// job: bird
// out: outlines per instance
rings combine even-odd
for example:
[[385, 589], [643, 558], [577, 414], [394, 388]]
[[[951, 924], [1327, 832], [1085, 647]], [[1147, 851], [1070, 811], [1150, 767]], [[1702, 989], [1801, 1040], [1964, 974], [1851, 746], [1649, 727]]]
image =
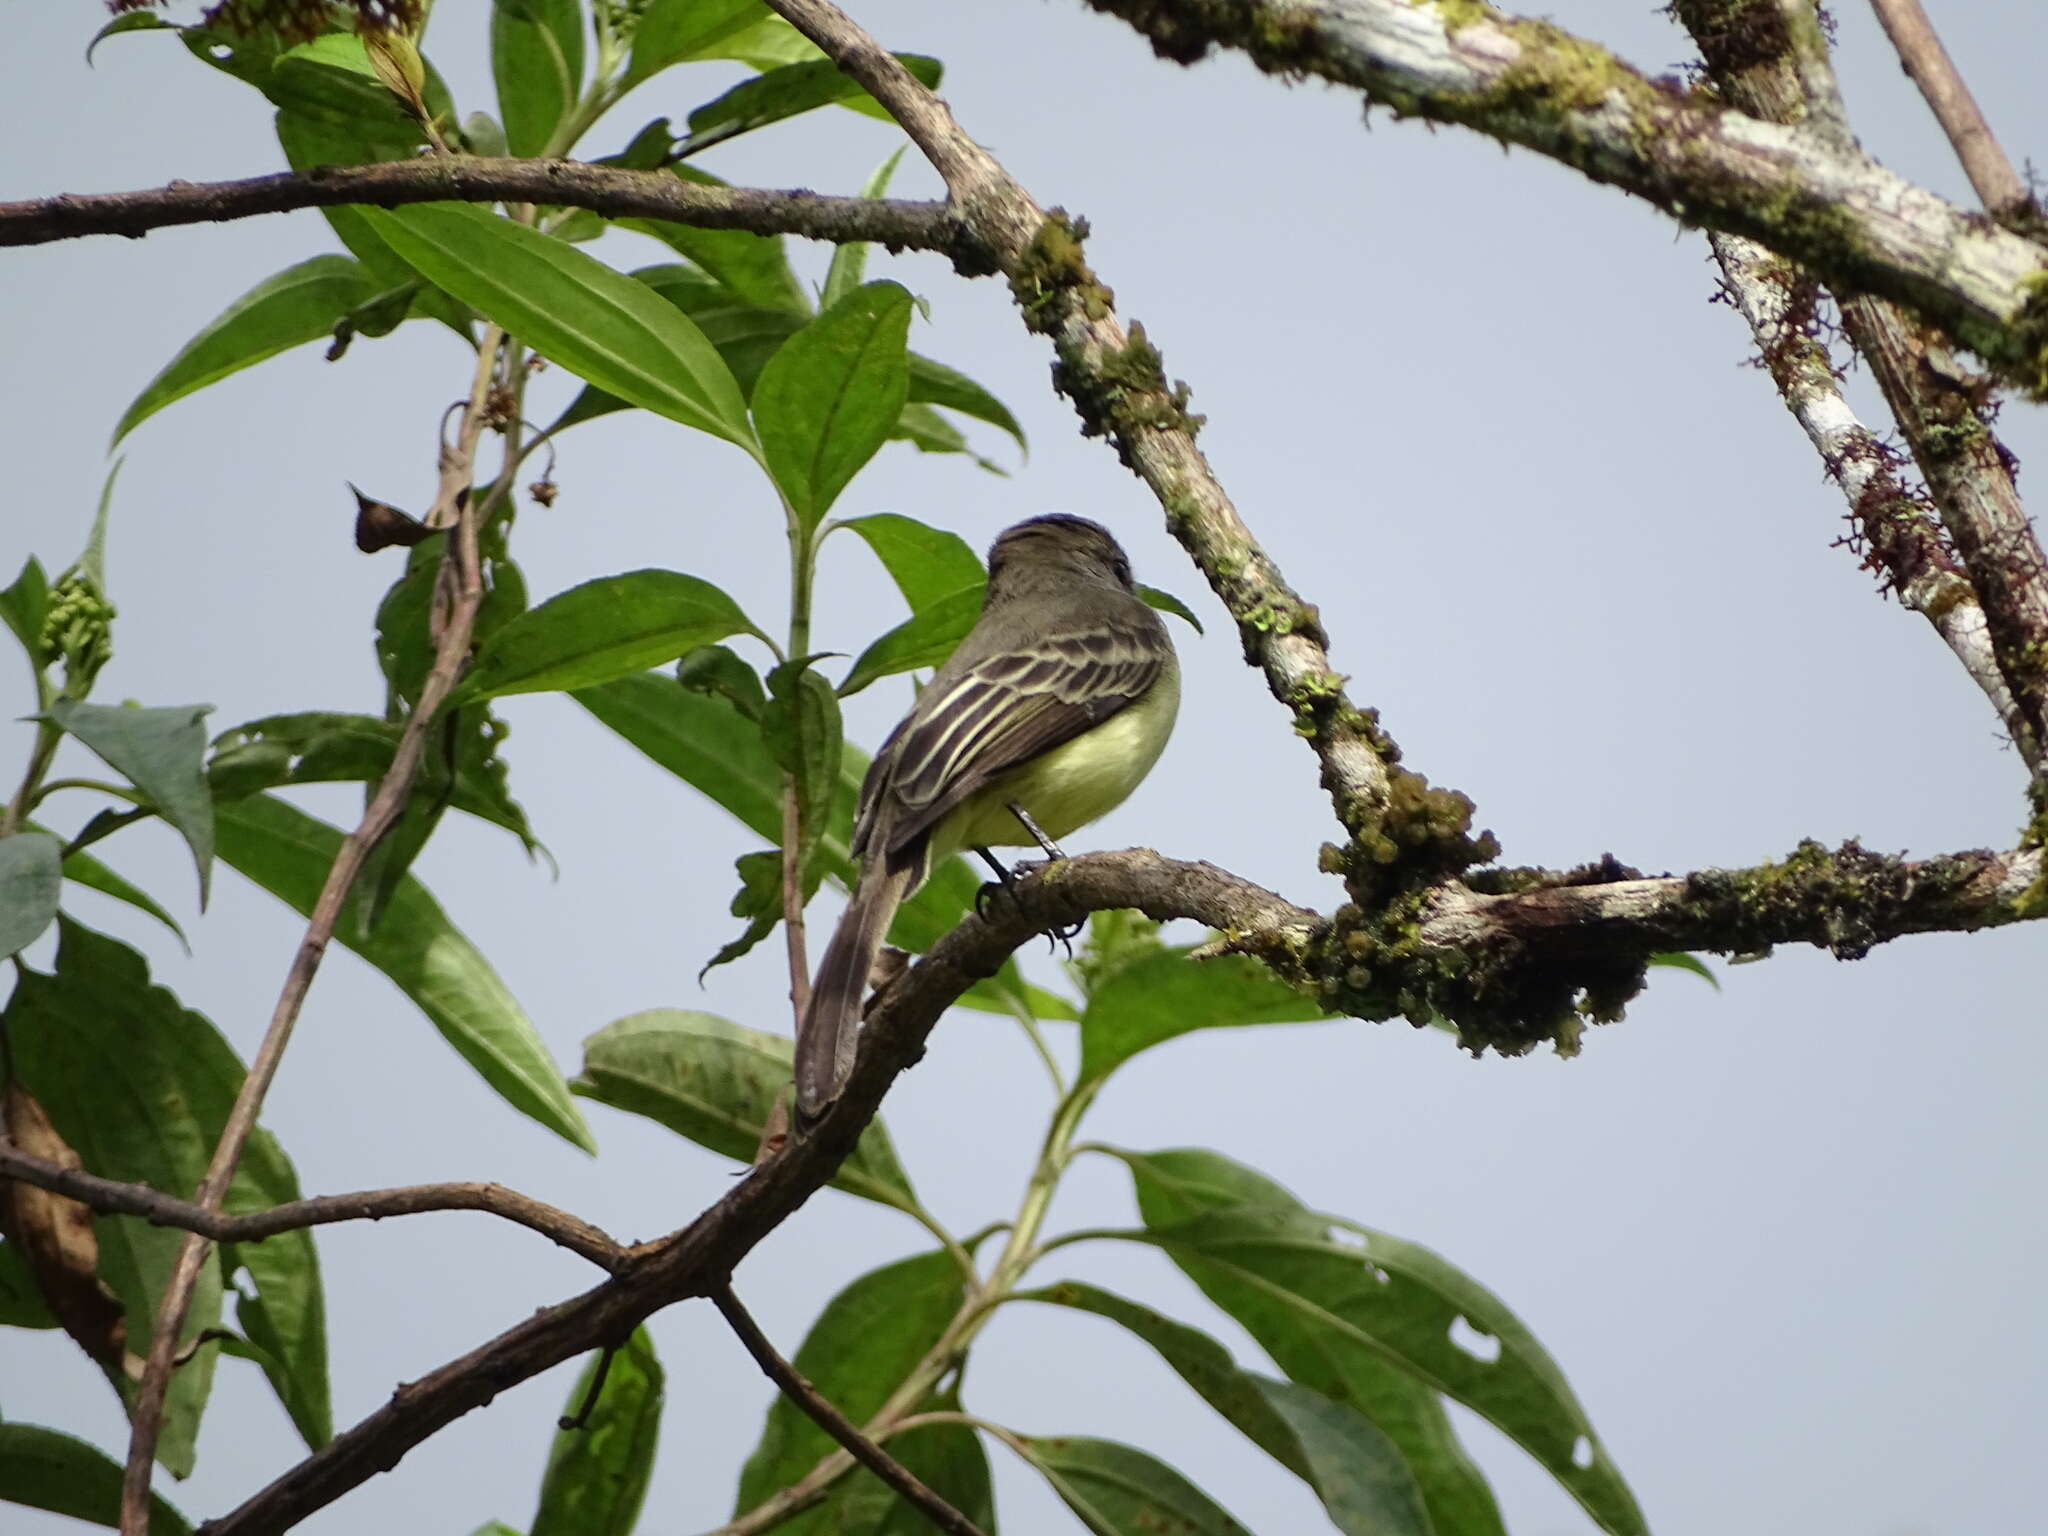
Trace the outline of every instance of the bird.
[[1084, 517], [1058, 513], [1028, 519], [1001, 532], [990, 549], [985, 597], [979, 618], [872, 759], [858, 796], [852, 845], [858, 873], [848, 904], [825, 951], [797, 1030], [794, 1065], [798, 1125], [812, 1125], [838, 1097], [851, 1067], [869, 975], [895, 913], [939, 861], [970, 847], [1003, 874], [989, 847], [1038, 845], [1051, 857], [1064, 857], [1056, 842], [1119, 806], [1154, 767], [1171, 733], [1179, 705], [1179, 663], [1163, 621], [1137, 592], [1126, 553], [1106, 528]]

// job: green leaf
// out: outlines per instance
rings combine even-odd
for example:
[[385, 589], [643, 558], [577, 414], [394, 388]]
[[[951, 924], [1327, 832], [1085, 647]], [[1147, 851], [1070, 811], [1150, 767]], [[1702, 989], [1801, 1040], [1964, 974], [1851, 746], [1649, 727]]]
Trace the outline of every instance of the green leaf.
[[117, 423], [110, 446], [119, 443], [133, 428], [165, 406], [241, 370], [304, 343], [329, 337], [340, 320], [375, 296], [383, 286], [359, 261], [328, 253], [300, 262], [264, 280], [239, 298], [198, 332], [135, 398]]
[[960, 536], [900, 514], [881, 513], [836, 522], [833, 526], [859, 534], [880, 561], [915, 615], [953, 593], [982, 586], [986, 577], [981, 561]]
[[995, 426], [1009, 434], [1022, 450], [1029, 450], [1025, 435], [1013, 413], [983, 387], [963, 374], [931, 359], [912, 353], [909, 363], [909, 399], [954, 410], [969, 417]]
[[652, 1472], [664, 1402], [665, 1375], [644, 1325], [606, 1361], [603, 1353], [592, 1357], [568, 1398], [563, 1417], [572, 1421], [582, 1415], [598, 1370], [604, 1369], [603, 1387], [586, 1420], [577, 1427], [559, 1430], [552, 1445], [530, 1536], [628, 1536], [637, 1521]]
[[58, 839], [43, 831], [24, 831], [0, 839], [0, 960], [18, 954], [45, 931], [58, 913], [62, 875], [62, 846]]
[[1200, 620], [1186, 604], [1173, 595], [1155, 587], [1141, 584], [1137, 588], [1138, 595], [1151, 607], [1181, 618], [1195, 629], [1198, 634], [1205, 633]]
[[[741, 230], [710, 230], [664, 220], [621, 217], [616, 225], [651, 237], [692, 262], [728, 290], [727, 303], [735, 299], [747, 305], [809, 316], [810, 303], [788, 260], [782, 236], [764, 236]], [[721, 187], [728, 185], [718, 177], [690, 165], [671, 165], [668, 173], [695, 185]]]
[[458, 705], [510, 694], [593, 687], [628, 677], [654, 665], [673, 661], [692, 649], [740, 633], [759, 633], [732, 599], [714, 585], [684, 573], [649, 569], [593, 580], [567, 590], [506, 624], [487, 640], [452, 700]]
[[1026, 1455], [1082, 1523], [1097, 1536], [1152, 1536], [1167, 1530], [1179, 1536], [1251, 1536], [1247, 1530], [1184, 1476], [1146, 1453], [1116, 1442], [1076, 1437], [1018, 1437]]
[[[366, 937], [343, 925], [336, 939], [385, 974], [419, 1007], [453, 1048], [514, 1108], [588, 1152], [596, 1147], [556, 1065], [536, 1029], [489, 964], [452, 923], [424, 887], [410, 876], [401, 882], [382, 923]], [[342, 841], [340, 830], [271, 795], [254, 795], [219, 807], [221, 856], [229, 865], [303, 914], [310, 912]]]
[[31, 1271], [19, 1251], [19, 1246], [0, 1238], [0, 1326], [45, 1330], [59, 1328], [59, 1321], [50, 1310]]
[[733, 915], [748, 920], [741, 934], [721, 947], [698, 972], [699, 984], [710, 970], [743, 958], [775, 929], [782, 916], [781, 849], [742, 854], [735, 862], [741, 885], [728, 908]]
[[[14, 1069], [89, 1173], [166, 1190], [191, 1191], [202, 1179], [244, 1073], [232, 1050], [208, 1021], [151, 981], [145, 959], [129, 947], [64, 918], [54, 974], [23, 968], [2, 1018]], [[160, 1296], [170, 1276], [184, 1234], [133, 1217], [100, 1215], [95, 1220], [99, 1276], [122, 1303], [131, 1350], [150, 1337]], [[173, 1376], [157, 1458], [178, 1477], [189, 1475], [218, 1349], [204, 1344]], [[222, 1297], [221, 1265], [210, 1254], [201, 1270], [180, 1343], [188, 1343], [219, 1322]], [[230, 1188], [230, 1209], [250, 1209]]]
[[620, 86], [626, 90], [673, 64], [724, 55], [714, 52], [720, 44], [757, 23], [768, 13], [760, 0], [653, 0], [641, 17], [634, 33], [629, 65]]
[[91, 67], [94, 51], [101, 42], [112, 36], [139, 31], [172, 31], [179, 30], [172, 24], [150, 11], [132, 11], [115, 17], [100, 28], [90, 40], [85, 53], [85, 62]]
[[730, 648], [720, 643], [696, 647], [677, 662], [676, 680], [684, 689], [722, 697], [747, 719], [758, 722], [767, 703], [767, 694], [758, 672]]
[[1710, 966], [1697, 955], [1681, 952], [1672, 952], [1651, 955], [1646, 963], [1652, 967], [1664, 967], [1682, 970], [1697, 975], [1718, 992], [1721, 988], [1719, 981]]
[[[979, 1433], [963, 1424], [926, 1424], [888, 1437], [888, 1453], [984, 1533], [997, 1530], [990, 1464]], [[837, 1536], [930, 1536], [933, 1527], [928, 1517], [876, 1478], [852, 1475], [837, 1480], [812, 1518], [814, 1526]], [[958, 1412], [961, 1406], [956, 1390], [948, 1389], [929, 1397], [917, 1412]]]
[[528, 158], [547, 152], [558, 127], [578, 99], [582, 82], [584, 49], [581, 0], [495, 0], [490, 26], [491, 64], [509, 154]]
[[[872, 248], [872, 242], [850, 241], [835, 246], [820, 299], [820, 308], [828, 310], [860, 286], [864, 280], [867, 261]], [[881, 200], [886, 194], [888, 186], [908, 146], [901, 146], [891, 153], [866, 180], [858, 195], [865, 200]]]
[[944, 453], [970, 456], [983, 471], [1007, 478], [1008, 472], [1002, 466], [974, 452], [964, 433], [932, 407], [912, 401], [907, 403], [891, 435], [891, 441], [907, 441], [921, 453]]
[[720, 40], [706, 56], [737, 60], [763, 72], [785, 64], [824, 57], [823, 52], [780, 16], [765, 16], [754, 23]]
[[985, 585], [979, 581], [935, 601], [898, 626], [882, 635], [861, 653], [838, 688], [842, 698], [849, 697], [883, 677], [917, 669], [935, 667], [948, 658], [980, 617]]
[[48, 717], [126, 777], [185, 839], [197, 865], [202, 909], [206, 903], [214, 850], [214, 808], [203, 767], [207, 740], [203, 722], [212, 705], [149, 708], [95, 705], [60, 699], [51, 706]]
[[120, 471], [125, 463], [125, 457], [114, 461], [105, 477], [86, 545], [73, 569], [97, 591], [103, 593], [107, 591], [105, 564], [106, 537], [113, 493]]
[[623, 400], [756, 451], [741, 392], [718, 353], [689, 320], [638, 283], [565, 243], [466, 203], [427, 203], [390, 210], [363, 209], [373, 229], [426, 277], [576, 375]]
[[752, 409], [766, 464], [806, 534], [817, 527], [845, 487], [888, 438], [907, 398], [906, 344], [913, 297], [898, 284], [880, 281], [860, 288], [791, 337], [764, 367], [752, 395]]
[[[1127, 1155], [1149, 1236], [1216, 1302], [1247, 1328], [1291, 1379], [1361, 1408], [1403, 1451], [1438, 1528], [1464, 1530], [1482, 1507], [1498, 1529], [1491, 1499], [1436, 1406], [1436, 1393], [1448, 1395], [1488, 1419], [1531, 1454], [1581, 1504], [1599, 1527], [1620, 1536], [1646, 1530], [1640, 1511], [1554, 1361], [1500, 1300], [1429, 1250], [1304, 1208], [1272, 1181], [1211, 1151]], [[1466, 1329], [1494, 1340], [1490, 1353], [1459, 1342]], [[1432, 1406], [1425, 1416], [1413, 1411], [1418, 1387]], [[1386, 1390], [1391, 1382], [1407, 1388], [1408, 1402]]]
[[42, 631], [48, 608], [49, 586], [47, 577], [38, 560], [30, 555], [13, 583], [0, 594], [0, 617], [21, 644], [28, 657], [32, 670], [38, 678], [53, 658], [42, 643]]
[[1308, 1478], [1317, 1491], [1334, 1526], [1346, 1536], [1435, 1536], [1420, 1490], [1399, 1448], [1356, 1409], [1297, 1383], [1254, 1377], [1257, 1388], [1294, 1435], [1309, 1466]]
[[768, 678], [770, 701], [760, 718], [764, 741], [796, 789], [798, 811], [797, 869], [802, 873], [806, 897], [816, 888], [813, 874], [826, 828], [835, 804], [844, 753], [843, 728], [837, 697], [829, 683], [810, 666], [816, 657], [803, 657], [784, 662], [771, 671]]
[[[689, 113], [688, 126], [692, 138], [727, 138], [836, 103], [866, 96], [866, 91], [828, 59], [782, 65], [739, 84]], [[897, 61], [929, 88], [936, 87], [944, 70], [939, 60], [921, 55], [895, 54]]]
[[1194, 946], [1158, 949], [1117, 970], [1094, 989], [1082, 1018], [1080, 1083], [1098, 1082], [1126, 1060], [1149, 1047], [1193, 1030], [1240, 1025], [1306, 1022], [1330, 1017], [1314, 999], [1292, 988], [1259, 963], [1241, 955], [1225, 955], [1203, 960], [1189, 958]]
[[[111, 1528], [118, 1526], [123, 1466], [94, 1446], [54, 1430], [26, 1424], [0, 1423], [0, 1499]], [[189, 1536], [191, 1527], [175, 1508], [153, 1492], [150, 1497], [149, 1536]]]
[[[866, 1423], [945, 1331], [966, 1298], [962, 1272], [950, 1254], [939, 1250], [898, 1261], [861, 1276], [830, 1300], [791, 1361], [795, 1369], [855, 1424]], [[835, 1447], [835, 1443], [789, 1399], [778, 1394], [769, 1410], [762, 1437], [741, 1472], [735, 1511], [744, 1512], [799, 1478]], [[780, 1528], [790, 1536], [819, 1536], [828, 1528], [825, 1511], [809, 1511]], [[873, 1475], [861, 1469], [849, 1475], [864, 1479]]]
[[[773, 1102], [792, 1080], [792, 1043], [787, 1037], [754, 1031], [715, 1015], [689, 1010], [655, 1009], [618, 1020], [584, 1041], [584, 1071], [572, 1085], [576, 1093], [654, 1120], [686, 1138], [747, 1166], [755, 1159]], [[916, 1198], [879, 1118], [868, 1127], [853, 1155], [840, 1166], [831, 1183], [843, 1191], [899, 1209], [916, 1209]]]
[[181, 927], [165, 909], [144, 891], [88, 853], [78, 850], [64, 858], [62, 866], [63, 877], [141, 910], [170, 929], [189, 953], [190, 945]]

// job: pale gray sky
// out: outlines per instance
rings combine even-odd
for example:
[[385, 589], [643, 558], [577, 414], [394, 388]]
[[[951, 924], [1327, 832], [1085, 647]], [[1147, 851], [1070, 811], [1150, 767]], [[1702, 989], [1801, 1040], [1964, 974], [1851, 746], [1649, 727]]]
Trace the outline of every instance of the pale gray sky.
[[[1328, 620], [1336, 659], [1424, 773], [1469, 792], [1515, 862], [1575, 863], [1608, 851], [1649, 870], [1750, 863], [1809, 837], [1921, 852], [2012, 843], [2023, 771], [1959, 666], [1835, 547], [1843, 508], [1713, 291], [1702, 239], [1553, 165], [1464, 133], [1361, 117], [1354, 96], [1262, 78], [1234, 57], [1182, 71], [1080, 4], [868, 0], [854, 11], [893, 46], [940, 55], [956, 113], [1041, 198], [1091, 218], [1091, 258], [1210, 418], [1202, 443], [1253, 529]], [[1559, 1359], [1660, 1534], [2001, 1536], [2039, 1521], [2048, 1341], [2038, 1318], [2042, 931], [1905, 941], [1851, 966], [1803, 950], [1723, 972], [1724, 991], [1672, 973], [1573, 1060], [1470, 1061], [1437, 1034], [1356, 1023], [1193, 1035], [1125, 1070], [1089, 1121], [1092, 1135], [1137, 1148], [1214, 1144], [1329, 1209], [1432, 1246], [1504, 1296]], [[108, 558], [121, 623], [105, 696], [216, 704], [219, 727], [289, 707], [377, 708], [367, 621], [397, 562], [353, 553], [345, 479], [414, 506], [430, 495], [434, 419], [467, 382], [468, 358], [443, 330], [416, 324], [329, 367], [308, 347], [173, 407], [131, 439]], [[755, 841], [560, 699], [510, 702], [512, 783], [563, 866], [553, 882], [500, 833], [453, 821], [420, 869], [574, 1070], [582, 1038], [621, 1014], [671, 1004], [786, 1028], [778, 945], [695, 986], [696, 967], [729, 933], [730, 859]], [[1075, 426], [999, 284], [964, 284], [937, 258], [876, 261], [932, 302], [912, 345], [972, 372], [1026, 420], [1035, 453], [1010, 480], [893, 447], [851, 486], [838, 511], [902, 510], [981, 543], [1019, 516], [1072, 509], [1112, 524], [1141, 568], [1212, 620], [1209, 639], [1180, 638], [1189, 694], [1177, 741], [1135, 800], [1071, 846], [1154, 845], [1330, 905], [1315, 847], [1334, 830], [1314, 770], [1138, 485]], [[322, 973], [268, 1109], [310, 1193], [443, 1178], [497, 1178], [638, 1239], [677, 1226], [729, 1186], [730, 1167], [644, 1122], [590, 1106], [603, 1155], [591, 1161], [500, 1105], [380, 977], [338, 952]], [[8, 505], [0, 567], [69, 561], [84, 535], [120, 409], [194, 330], [260, 277], [335, 243], [313, 213], [8, 253], [0, 316]], [[81, 65], [97, 5], [8, 0], [0, 82], [0, 197], [256, 174], [279, 163], [262, 101], [158, 37], [119, 38]], [[522, 514], [518, 552], [537, 595], [647, 563], [694, 571], [777, 618], [783, 534], [740, 454], [637, 413], [578, 428], [564, 440], [559, 504]], [[338, 1421], [591, 1278], [586, 1267], [526, 1233], [459, 1214], [323, 1231]], [[1109, 1435], [1164, 1456], [1263, 1536], [1325, 1528], [1312, 1499], [1129, 1339], [1099, 1321], [1019, 1307], [977, 1346], [971, 1405], [1029, 1432]], [[919, 1191], [959, 1231], [1009, 1211], [1048, 1107], [1045, 1079], [1012, 1027], [959, 1013], [889, 1100], [887, 1117]], [[467, 1417], [305, 1529], [463, 1531], [492, 1516], [525, 1526], [568, 1368]], [[722, 1520], [770, 1390], [707, 1307], [678, 1307], [653, 1324], [671, 1382], [662, 1456], [640, 1529], [682, 1536]], [[78, 912], [149, 949], [159, 978], [249, 1051], [270, 1008], [299, 920], [225, 871], [190, 958], [90, 896]], [[923, 1236], [888, 1212], [822, 1194], [739, 1270], [740, 1293], [790, 1350], [826, 1295]], [[298, 1458], [298, 1440], [252, 1369], [221, 1368], [194, 1479], [168, 1493], [194, 1519], [221, 1512]], [[2048, 142], [2030, 5], [1950, 0], [1930, 8], [2014, 153]], [[1964, 183], [1861, 6], [1840, 6], [1841, 71], [1864, 142], [1901, 172], [1961, 197]], [[852, 190], [893, 145], [890, 130], [841, 112], [739, 140], [709, 166], [737, 182]], [[0, 1333], [0, 1410], [119, 1446], [124, 1428], [105, 1384], [59, 1337]], [[1042, 1271], [1100, 1279], [1256, 1351], [1154, 1254], [1082, 1245]], [[1519, 1536], [1585, 1532], [1585, 1517], [1517, 1448], [1462, 1418]], [[819, 643], [848, 651], [895, 616], [893, 596], [851, 542], [832, 550]], [[1577, 0], [1552, 14], [1655, 70], [1690, 52], [1661, 15]], [[442, 0], [429, 47], [465, 109], [490, 105], [478, 1]], [[595, 135], [593, 153], [716, 94], [738, 71], [704, 66], [659, 77]], [[173, 836], [148, 825], [106, 846], [111, 860], [190, 915], [192, 875]], [[1127, 1182], [1106, 1161], [1083, 1160], [1057, 1206], [1060, 1226], [1130, 1221]], [[1009, 1530], [1076, 1530], [1045, 1489], [997, 1454]], [[909, 698], [900, 679], [860, 698], [849, 728], [872, 744]], [[2022, 459], [2048, 457], [2039, 412], [2012, 405], [2003, 424]], [[656, 247], [618, 235], [596, 249], [624, 266], [661, 259]], [[897, 191], [929, 196], [936, 179], [907, 159]], [[355, 802], [341, 790], [305, 801], [339, 819]], [[12, 1513], [9, 1531], [72, 1528]]]

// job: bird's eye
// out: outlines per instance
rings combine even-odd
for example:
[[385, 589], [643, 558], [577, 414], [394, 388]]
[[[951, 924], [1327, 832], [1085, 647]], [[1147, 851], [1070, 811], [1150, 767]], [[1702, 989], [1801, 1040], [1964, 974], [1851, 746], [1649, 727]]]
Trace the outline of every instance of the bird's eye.
[[1119, 582], [1127, 587], [1132, 586], [1132, 573], [1128, 560], [1119, 557], [1113, 563], [1113, 570]]

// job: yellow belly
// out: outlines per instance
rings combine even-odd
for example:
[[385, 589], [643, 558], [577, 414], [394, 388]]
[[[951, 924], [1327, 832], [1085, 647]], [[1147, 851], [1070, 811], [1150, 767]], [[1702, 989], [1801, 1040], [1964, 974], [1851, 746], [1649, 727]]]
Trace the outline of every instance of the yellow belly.
[[1058, 840], [1103, 816], [1123, 802], [1153, 767], [1171, 734], [1179, 703], [1178, 669], [1171, 661], [1146, 696], [1090, 731], [1039, 756], [975, 794], [947, 816], [934, 830], [932, 851], [935, 862], [965, 847], [1037, 845], [1008, 806], [1020, 803], [1049, 837]]

